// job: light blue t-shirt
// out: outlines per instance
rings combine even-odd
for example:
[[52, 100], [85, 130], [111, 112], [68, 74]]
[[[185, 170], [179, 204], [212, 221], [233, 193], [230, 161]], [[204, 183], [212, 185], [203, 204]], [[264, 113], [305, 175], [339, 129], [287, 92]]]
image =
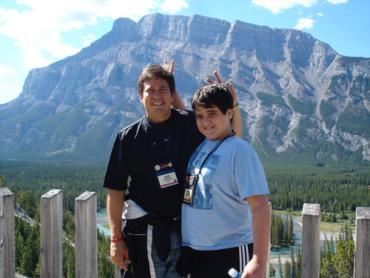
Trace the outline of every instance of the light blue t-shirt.
[[[257, 154], [249, 144], [236, 136], [232, 136], [226, 139], [208, 159], [201, 171], [195, 192], [194, 200], [192, 205], [182, 204], [182, 245], [198, 250], [217, 250], [240, 246], [253, 242], [251, 213], [245, 198], [255, 195], [265, 195], [269, 193], [263, 167]], [[199, 168], [206, 156], [219, 141], [206, 140], [193, 152], [188, 165], [188, 173], [195, 174], [199, 172]]]

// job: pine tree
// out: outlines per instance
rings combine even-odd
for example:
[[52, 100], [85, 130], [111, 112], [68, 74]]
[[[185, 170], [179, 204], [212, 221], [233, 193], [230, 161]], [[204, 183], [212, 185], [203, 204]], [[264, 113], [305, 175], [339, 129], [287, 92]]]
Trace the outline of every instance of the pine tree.
[[281, 260], [280, 254], [278, 257], [278, 269], [279, 277], [283, 278], [281, 277], [283, 277], [283, 270]]
[[342, 230], [341, 234], [337, 243], [337, 251], [334, 257], [334, 263], [336, 271], [339, 273], [340, 277], [352, 277], [353, 273], [354, 261], [354, 252], [355, 246], [354, 242], [352, 238], [352, 231], [346, 224]]
[[284, 277], [287, 278], [292, 278], [292, 266], [290, 262], [288, 261], [285, 262], [284, 273]]

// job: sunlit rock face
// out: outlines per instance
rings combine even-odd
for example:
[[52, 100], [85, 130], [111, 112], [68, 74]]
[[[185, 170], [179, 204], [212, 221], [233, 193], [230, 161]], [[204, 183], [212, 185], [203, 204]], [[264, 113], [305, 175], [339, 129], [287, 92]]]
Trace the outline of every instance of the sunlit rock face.
[[245, 138], [253, 144], [264, 159], [271, 161], [297, 161], [314, 162], [335, 161], [352, 163], [370, 160], [370, 58], [343, 57], [328, 45], [303, 32], [289, 29], [273, 29], [237, 21], [231, 23], [222, 20], [200, 16], [169, 16], [156, 14], [145, 16], [138, 23], [122, 18], [116, 20], [111, 31], [77, 54], [43, 68], [32, 70], [27, 77], [21, 94], [16, 100], [0, 106], [0, 159], [49, 159], [103, 160], [108, 157], [116, 132], [144, 114], [139, 100], [136, 83], [142, 68], [149, 63], [161, 63], [165, 60], [174, 59], [176, 64], [175, 74], [178, 90], [188, 103], [192, 94], [216, 68], [220, 71], [225, 80], [232, 80], [238, 91], [240, 106], [243, 114]]

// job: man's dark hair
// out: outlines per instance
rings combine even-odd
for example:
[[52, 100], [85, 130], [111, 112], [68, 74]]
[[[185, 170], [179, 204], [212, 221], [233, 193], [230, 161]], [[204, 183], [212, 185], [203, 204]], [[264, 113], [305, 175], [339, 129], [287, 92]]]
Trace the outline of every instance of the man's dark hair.
[[206, 108], [210, 108], [214, 106], [220, 109], [223, 114], [226, 114], [226, 111], [233, 108], [233, 100], [232, 96], [227, 88], [225, 84], [213, 84], [211, 85], [207, 85], [203, 87], [196, 91], [192, 98], [192, 109], [195, 111], [197, 107], [201, 106]]
[[144, 88], [144, 83], [152, 79], [162, 79], [166, 81], [168, 84], [172, 95], [175, 91], [175, 80], [173, 74], [166, 70], [160, 65], [154, 64], [155, 65], [150, 65], [144, 68], [138, 80], [138, 86], [139, 94], [142, 95]]

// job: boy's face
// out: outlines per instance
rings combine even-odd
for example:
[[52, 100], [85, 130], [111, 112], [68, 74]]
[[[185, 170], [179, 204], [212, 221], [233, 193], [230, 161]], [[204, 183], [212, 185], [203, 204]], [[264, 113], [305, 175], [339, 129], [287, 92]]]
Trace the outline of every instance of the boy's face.
[[145, 109], [146, 115], [150, 121], [154, 123], [158, 123], [162, 122], [166, 120], [170, 117], [171, 113], [171, 108], [173, 97], [168, 84], [166, 80], [160, 79], [150, 79], [144, 83], [143, 90], [141, 96], [141, 101]]
[[196, 123], [199, 130], [207, 139], [212, 140], [221, 140], [230, 135], [232, 130], [231, 125], [231, 121], [233, 113], [232, 109], [228, 109], [224, 115], [217, 106], [213, 106], [210, 108], [206, 108], [201, 106], [197, 106], [195, 110], [196, 119]]

